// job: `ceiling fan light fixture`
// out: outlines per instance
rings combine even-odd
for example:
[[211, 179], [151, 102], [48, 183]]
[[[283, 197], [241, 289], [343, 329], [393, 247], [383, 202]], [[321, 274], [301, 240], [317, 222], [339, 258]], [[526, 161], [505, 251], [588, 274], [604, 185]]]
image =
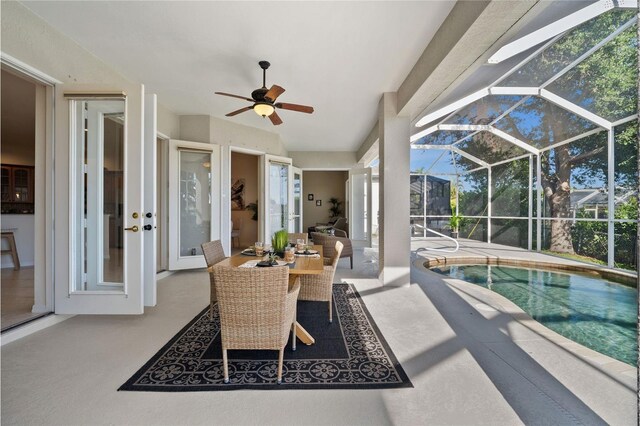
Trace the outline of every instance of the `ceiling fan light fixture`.
[[257, 103], [253, 108], [256, 113], [260, 116], [265, 117], [270, 116], [275, 110], [275, 109], [272, 105], [265, 103]]

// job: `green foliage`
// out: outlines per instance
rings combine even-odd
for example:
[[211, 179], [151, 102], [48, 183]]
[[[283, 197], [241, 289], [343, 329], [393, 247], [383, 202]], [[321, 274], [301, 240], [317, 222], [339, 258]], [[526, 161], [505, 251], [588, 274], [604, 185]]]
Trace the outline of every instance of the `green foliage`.
[[452, 232], [458, 232], [463, 220], [462, 216], [455, 214], [454, 214], [450, 217], [449, 221], [449, 225], [451, 229]]
[[327, 201], [332, 205], [329, 209], [330, 213], [330, 217], [331, 219], [338, 218], [342, 215], [342, 206], [341, 208], [342, 202], [334, 196]]
[[255, 203], [250, 203], [245, 207], [245, 211], [246, 210], [252, 211], [253, 215], [252, 215], [251, 219], [255, 221], [258, 221], [258, 202], [257, 199]]
[[[631, 220], [635, 222], [619, 222], [614, 225], [615, 267], [634, 270], [636, 261], [635, 244], [637, 228], [638, 206], [637, 198], [632, 197], [625, 202], [617, 205], [614, 215], [615, 219]], [[607, 222], [577, 221], [572, 229], [572, 242], [576, 254], [601, 261], [606, 264], [608, 255], [607, 232]], [[587, 218], [586, 213], [578, 212], [575, 217], [582, 218]]]
[[272, 246], [275, 252], [282, 252], [288, 244], [288, 232], [284, 229], [282, 229], [276, 232], [275, 232], [272, 238]]

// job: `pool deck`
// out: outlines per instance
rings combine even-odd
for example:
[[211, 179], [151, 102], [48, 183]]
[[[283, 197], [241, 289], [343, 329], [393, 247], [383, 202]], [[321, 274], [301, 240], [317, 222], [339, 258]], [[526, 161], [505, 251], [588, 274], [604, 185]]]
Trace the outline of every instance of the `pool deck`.
[[[570, 382], [577, 377], [569, 378], [576, 373], [585, 381], [575, 383], [581, 390], [575, 391], [576, 395], [597, 389], [596, 394], [604, 390], [599, 383], [604, 377], [604, 382], [615, 381], [627, 388], [635, 390], [635, 381], [639, 372], [634, 367], [585, 347], [547, 328], [533, 319], [514, 303], [502, 296], [485, 288], [456, 279], [433, 277], [434, 273], [428, 270], [428, 266], [471, 263], [494, 264], [527, 267], [549, 267], [560, 270], [576, 270], [582, 272], [596, 272], [606, 276], [612, 273], [611, 269], [559, 257], [496, 244], [491, 244], [470, 240], [459, 240], [460, 248], [455, 254], [427, 250], [431, 248], [451, 249], [454, 244], [435, 238], [412, 240], [412, 280], [427, 284], [433, 292], [432, 282], [441, 281], [469, 304], [478, 313], [492, 322], [505, 314], [512, 318], [500, 329], [532, 357], [528, 361], [526, 356], [521, 360], [536, 363], [557, 379], [563, 377]], [[612, 274], [625, 278], [635, 280], [635, 274], [617, 270]], [[525, 329], [512, 327], [515, 322]], [[561, 357], [559, 352], [564, 352]]]
[[635, 287], [637, 276], [633, 272], [617, 269], [612, 269], [599, 265], [587, 263], [548, 254], [497, 244], [492, 244], [466, 239], [459, 239], [460, 249], [454, 253], [431, 250], [429, 249], [450, 250], [456, 247], [452, 242], [439, 238], [424, 238], [412, 241], [412, 252], [414, 261], [422, 259], [430, 266], [467, 263], [494, 264], [498, 265], [555, 269], [598, 274], [605, 278], [616, 280]]

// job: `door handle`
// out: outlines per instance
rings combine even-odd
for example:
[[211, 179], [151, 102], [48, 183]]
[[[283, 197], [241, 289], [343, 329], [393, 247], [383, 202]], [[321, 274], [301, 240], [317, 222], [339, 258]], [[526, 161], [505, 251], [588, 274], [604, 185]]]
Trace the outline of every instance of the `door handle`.
[[136, 225], [133, 226], [128, 228], [124, 228], [125, 231], [130, 231], [137, 232], [139, 231], [139, 227]]

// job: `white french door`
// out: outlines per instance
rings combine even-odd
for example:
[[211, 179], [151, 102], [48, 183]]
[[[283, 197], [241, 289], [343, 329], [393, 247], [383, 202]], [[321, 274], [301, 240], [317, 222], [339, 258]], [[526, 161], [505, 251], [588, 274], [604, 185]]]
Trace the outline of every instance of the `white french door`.
[[371, 217], [372, 205], [372, 175], [371, 168], [358, 168], [349, 171], [348, 203], [349, 215], [348, 221], [349, 225], [349, 235], [352, 242], [355, 246], [360, 246], [371, 247], [372, 223]]
[[285, 229], [289, 232], [302, 232], [302, 183], [302, 170], [292, 166], [292, 158], [269, 155], [263, 155], [263, 163], [264, 201], [262, 211], [264, 219], [263, 234], [264, 241], [270, 242], [273, 235], [278, 230]]
[[221, 225], [220, 221], [221, 205], [220, 189], [221, 175], [220, 146], [212, 144], [174, 140], [170, 140], [169, 159], [169, 270], [201, 268], [206, 266], [201, 247], [202, 243], [220, 238]]
[[157, 98], [155, 94], [146, 94], [145, 99], [144, 122], [144, 183], [145, 187], [144, 198], [143, 227], [142, 227], [144, 242], [143, 254], [144, 306], [155, 306], [157, 302], [156, 269], [157, 259], [157, 204], [158, 182], [157, 145]]
[[303, 188], [302, 170], [296, 167], [291, 166], [290, 173], [292, 177], [290, 188], [290, 198], [289, 219], [290, 217], [289, 226], [289, 232], [302, 233], [303, 219], [302, 215], [303, 209], [302, 188]]
[[75, 98], [70, 95], [69, 194], [69, 284], [55, 286], [55, 313], [120, 314], [139, 314], [143, 312], [143, 258], [142, 217], [143, 171], [142, 118], [143, 104], [141, 92], [126, 99], [124, 94], [109, 98], [99, 97]]
[[273, 235], [276, 231], [283, 229], [289, 229], [290, 189], [290, 174], [291, 160], [290, 158], [274, 156], [268, 154], [263, 156], [263, 178], [265, 193], [264, 202], [262, 207], [265, 223], [263, 229], [264, 234], [263, 237], [265, 242], [270, 242]]

